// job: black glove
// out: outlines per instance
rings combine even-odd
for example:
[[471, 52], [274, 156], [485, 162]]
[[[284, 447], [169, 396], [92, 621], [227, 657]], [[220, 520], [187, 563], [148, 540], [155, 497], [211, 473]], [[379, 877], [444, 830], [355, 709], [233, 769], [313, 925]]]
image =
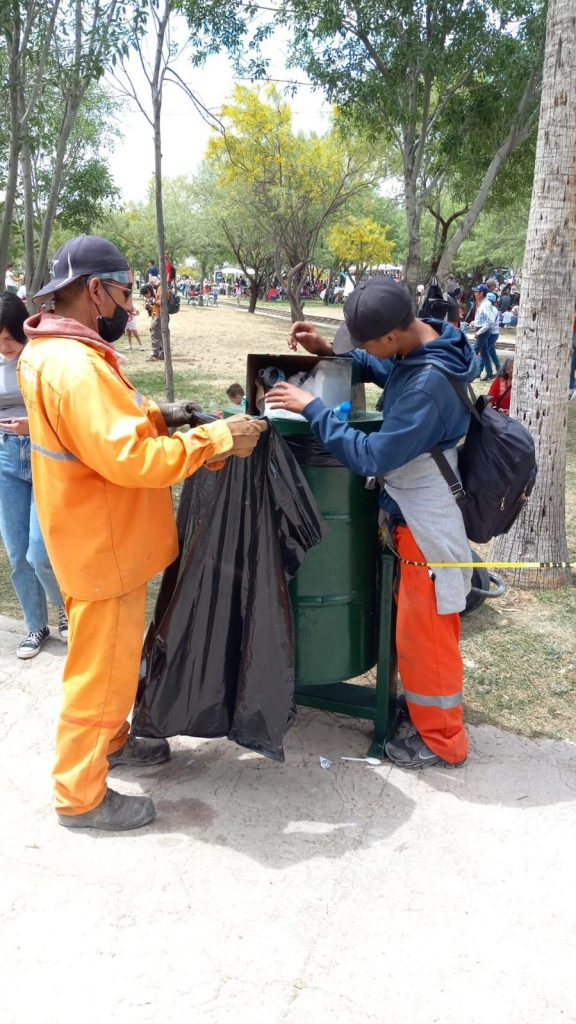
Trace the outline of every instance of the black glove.
[[202, 413], [201, 406], [191, 401], [187, 402], [161, 403], [159, 407], [168, 428], [176, 428], [184, 426], [196, 426], [208, 422], [212, 422], [214, 418]]

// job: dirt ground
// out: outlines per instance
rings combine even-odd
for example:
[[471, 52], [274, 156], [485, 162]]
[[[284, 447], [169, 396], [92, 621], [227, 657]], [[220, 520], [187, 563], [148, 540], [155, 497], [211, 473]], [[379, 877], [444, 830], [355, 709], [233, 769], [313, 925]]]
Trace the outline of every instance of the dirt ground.
[[[486, 722], [529, 735], [576, 739], [576, 586], [562, 591], [525, 592], [509, 589], [503, 598], [488, 602], [463, 620], [463, 652], [466, 670], [466, 699], [468, 720]], [[231, 382], [245, 383], [247, 354], [252, 353], [286, 354], [289, 322], [262, 316], [251, 316], [232, 305], [215, 308], [183, 307], [171, 322], [176, 397], [199, 400], [205, 409], [217, 409], [226, 404], [225, 389]], [[160, 399], [166, 393], [162, 364], [146, 361], [150, 353], [149, 320], [143, 309], [138, 319], [144, 349], [129, 352], [124, 338], [117, 347], [126, 358], [128, 375], [142, 392]], [[569, 405], [569, 442], [567, 492], [567, 519], [572, 560], [576, 559], [576, 402]], [[10, 582], [9, 566], [0, 547], [0, 608], [5, 615], [21, 615]], [[373, 405], [379, 390], [368, 388], [368, 404]], [[331, 328], [320, 328], [330, 338]]]

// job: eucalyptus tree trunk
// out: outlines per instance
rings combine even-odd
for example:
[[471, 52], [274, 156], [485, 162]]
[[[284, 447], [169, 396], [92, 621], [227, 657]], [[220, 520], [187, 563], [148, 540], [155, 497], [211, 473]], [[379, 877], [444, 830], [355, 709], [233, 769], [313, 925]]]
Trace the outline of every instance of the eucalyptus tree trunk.
[[[491, 555], [496, 561], [567, 562], [569, 558], [566, 536], [565, 503], [568, 380], [576, 287], [576, 11], [573, 0], [549, 0], [542, 92], [534, 182], [522, 282], [522, 300], [517, 336], [511, 413], [529, 428], [535, 440], [538, 468], [536, 486], [524, 510], [510, 532], [493, 543]], [[513, 583], [526, 588], [561, 587], [571, 583], [570, 569], [516, 570]]]

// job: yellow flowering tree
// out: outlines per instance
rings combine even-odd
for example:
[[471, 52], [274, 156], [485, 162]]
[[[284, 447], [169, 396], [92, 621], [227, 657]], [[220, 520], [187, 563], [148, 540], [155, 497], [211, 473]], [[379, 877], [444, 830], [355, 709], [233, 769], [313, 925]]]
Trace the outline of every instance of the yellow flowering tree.
[[261, 90], [237, 86], [230, 102], [224, 106], [221, 116], [222, 131], [210, 141], [207, 158], [217, 170], [220, 185], [233, 195], [238, 208], [248, 211], [252, 224], [264, 239], [268, 239], [274, 258], [275, 273], [287, 293], [293, 320], [302, 319], [301, 290], [321, 234], [353, 198], [373, 186], [377, 180], [374, 159], [367, 145], [352, 138], [345, 139], [334, 129], [324, 135], [296, 133], [293, 129], [291, 110], [274, 86]]
[[381, 225], [371, 218], [348, 217], [340, 223], [333, 225], [328, 236], [328, 246], [336, 264], [349, 274], [355, 285], [362, 279], [367, 270], [379, 264], [391, 262], [396, 244], [388, 235], [390, 228], [386, 225]]

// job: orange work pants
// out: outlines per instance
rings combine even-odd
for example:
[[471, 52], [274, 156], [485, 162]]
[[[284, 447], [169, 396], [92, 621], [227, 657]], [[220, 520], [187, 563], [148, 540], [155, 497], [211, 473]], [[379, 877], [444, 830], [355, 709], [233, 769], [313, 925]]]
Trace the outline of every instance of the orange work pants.
[[103, 801], [107, 790], [106, 780], [108, 769], [107, 756], [121, 748], [127, 740], [129, 729], [127, 719], [136, 695], [146, 616], [146, 583], [130, 593], [105, 600], [86, 602], [70, 597], [64, 598], [69, 627], [68, 652], [63, 675], [64, 697], [56, 738], [56, 762], [53, 774], [55, 782], [56, 808], [59, 813], [72, 815], [90, 812]]
[[[396, 638], [398, 658], [398, 667], [413, 724], [430, 749], [449, 763], [457, 763], [467, 757], [468, 741], [463, 721], [463, 664], [459, 646], [460, 636], [460, 617], [458, 613], [440, 615], [437, 610], [434, 582], [426, 568], [401, 564], [397, 606]], [[409, 529], [399, 526], [395, 532], [396, 549], [401, 558], [421, 562], [425, 560]]]

